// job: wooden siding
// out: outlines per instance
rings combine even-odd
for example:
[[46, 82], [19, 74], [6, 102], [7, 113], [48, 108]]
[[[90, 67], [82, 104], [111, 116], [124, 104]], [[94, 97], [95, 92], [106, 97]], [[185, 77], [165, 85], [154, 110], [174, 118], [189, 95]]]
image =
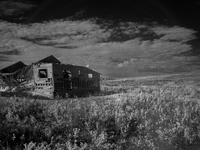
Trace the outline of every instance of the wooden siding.
[[[59, 64], [53, 64], [54, 82], [54, 89], [55, 95], [58, 95], [64, 97], [67, 95], [77, 95], [75, 96], [85, 95], [90, 93], [99, 92], [100, 90], [100, 74], [88, 68], [80, 66], [69, 65]], [[64, 77], [64, 72], [68, 72], [70, 75], [70, 77]]]

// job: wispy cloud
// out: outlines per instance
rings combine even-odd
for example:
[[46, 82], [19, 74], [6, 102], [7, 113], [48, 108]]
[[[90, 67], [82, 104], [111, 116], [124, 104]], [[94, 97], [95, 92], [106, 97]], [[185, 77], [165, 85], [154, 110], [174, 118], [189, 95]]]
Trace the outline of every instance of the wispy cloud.
[[2, 1], [0, 1], [0, 16], [4, 16], [3, 17], [7, 16], [11, 17], [9, 16], [17, 16], [21, 15], [28, 10], [34, 7], [34, 5], [32, 4], [24, 3], [20, 2], [16, 2], [11, 0], [8, 1], [4, 0]]
[[81, 21], [83, 22], [77, 21], [54, 21], [50, 22], [41, 24], [32, 24], [31, 26], [27, 26], [18, 30], [18, 36], [24, 39], [43, 45], [47, 45], [51, 44], [55, 46], [68, 46], [75, 47], [93, 44], [97, 43], [109, 37], [110, 33], [105, 31], [105, 30], [100, 28], [99, 25], [96, 24], [91, 21]]
[[183, 27], [179, 27], [175, 26], [170, 28], [168, 27], [155, 27], [152, 29], [157, 35], [161, 35], [162, 37], [161, 36], [160, 40], [169, 41], [186, 42], [194, 39], [195, 38], [196, 38], [194, 34], [197, 32], [190, 29], [187, 29]]

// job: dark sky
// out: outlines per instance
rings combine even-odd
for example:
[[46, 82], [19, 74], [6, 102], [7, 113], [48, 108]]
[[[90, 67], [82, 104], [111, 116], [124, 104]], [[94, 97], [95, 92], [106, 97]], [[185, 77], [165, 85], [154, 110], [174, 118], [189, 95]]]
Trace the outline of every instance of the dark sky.
[[184, 24], [189, 26], [198, 27], [199, 25], [199, 21], [198, 17], [200, 13], [200, 0], [186, 1], [176, 0], [172, 1], [154, 0], [29, 0], [28, 2], [36, 4], [36, 7], [27, 13], [25, 14], [29, 16], [26, 20], [28, 22], [42, 21], [55, 18], [61, 18], [68, 17], [75, 14], [80, 11], [84, 12], [83, 14], [79, 14], [78, 19], [83, 18], [98, 16], [99, 17], [112, 17], [118, 19], [130, 19], [134, 20], [153, 19], [162, 21], [162, 20], [166, 19], [173, 23], [177, 23]]
[[183, 23], [188, 25], [192, 24], [197, 27], [197, 23], [199, 19], [197, 19], [200, 12], [200, 5], [198, 0], [194, 1], [185, 1], [175, 0], [171, 2], [167, 2], [160, 0], [102, 0], [47, 0], [42, 0], [36, 8], [32, 13], [30, 17], [33, 21], [43, 19], [47, 19], [63, 17], [69, 16], [74, 14], [81, 10], [85, 11], [85, 14], [81, 14], [84, 16], [79, 16], [84, 18], [93, 16], [106, 17], [111, 17], [125, 19], [135, 19], [141, 20], [145, 18], [153, 19], [157, 19], [161, 20], [165, 18], [175, 23]]
[[[30, 3], [35, 5], [32, 9], [26, 10], [22, 13], [15, 13], [12, 15], [6, 15], [6, 13], [0, 15], [0, 19], [16, 22], [30, 23], [37, 22], [45, 21], [55, 19], [61, 19], [73, 16], [73, 19], [85, 19], [93, 17], [110, 18], [118, 20], [118, 19], [125, 20], [137, 21], [152, 20], [172, 24], [188, 27], [199, 31], [200, 25], [200, 21], [199, 17], [200, 11], [200, 0], [184, 0], [186, 1], [178, 0], [169, 1], [159, 0], [25, 0], [15, 0], [15, 2]], [[16, 6], [12, 5], [10, 6], [6, 5], [2, 6], [2, 4], [0, 7], [5, 7], [4, 9], [12, 7], [15, 8]], [[25, 16], [23, 20], [21, 16]], [[9, 3], [9, 1], [6, 2]]]

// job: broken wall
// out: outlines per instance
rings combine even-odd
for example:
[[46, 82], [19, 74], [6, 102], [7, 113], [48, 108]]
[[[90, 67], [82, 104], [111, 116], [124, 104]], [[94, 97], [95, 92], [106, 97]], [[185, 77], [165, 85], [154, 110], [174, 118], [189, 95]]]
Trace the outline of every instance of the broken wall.
[[53, 85], [53, 79], [52, 64], [50, 63], [36, 63], [38, 64], [33, 64], [33, 73], [35, 85], [35, 90], [31, 93], [38, 95], [50, 97], [53, 97], [54, 86]]
[[33, 73], [32, 66], [27, 66], [23, 67], [23, 68], [11, 73], [0, 73], [0, 90], [3, 91], [13, 91], [13, 89], [27, 90], [32, 86], [34, 78], [33, 77]]

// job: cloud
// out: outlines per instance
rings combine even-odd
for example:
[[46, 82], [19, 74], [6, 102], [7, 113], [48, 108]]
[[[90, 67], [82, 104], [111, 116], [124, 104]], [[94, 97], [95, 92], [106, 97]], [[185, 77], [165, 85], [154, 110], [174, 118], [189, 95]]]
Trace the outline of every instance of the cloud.
[[15, 55], [9, 56], [10, 59], [18, 61], [19, 59], [26, 62], [31, 63], [39, 59], [52, 54], [59, 58], [62, 62], [69, 63], [74, 63], [78, 65], [88, 65], [104, 74], [115, 75], [119, 75], [121, 71], [126, 75], [132, 76], [136, 70], [142, 71], [149, 70], [162, 70], [166, 68], [170, 69], [174, 69], [181, 66], [186, 66], [191, 60], [185, 57], [176, 57], [181, 53], [186, 52], [192, 49], [192, 46], [186, 43], [196, 38], [195, 35], [196, 31], [182, 27], [176, 26], [172, 27], [151, 23], [120, 22], [116, 23], [111, 20], [105, 20], [95, 18], [80, 21], [60, 20], [39, 23], [35, 23], [27, 25], [12, 23], [1, 21], [0, 24], [0, 53], [2, 56], [7, 58], [8, 55], [15, 50], [20, 51], [20, 55]]
[[9, 0], [10, 1], [0, 1], [0, 16], [4, 16], [3, 17], [7, 16], [11, 17], [9, 16], [17, 16], [21, 15], [28, 10], [34, 7], [34, 6], [35, 5], [26, 3], [18, 2], [17, 2]]
[[22, 53], [18, 50], [14, 49], [15, 50], [7, 51], [1, 51], [0, 54], [9, 55], [20, 55]]
[[41, 24], [33, 24], [30, 26], [26, 26], [17, 31], [18, 36], [29, 41], [35, 42], [35, 43], [43, 45], [47, 45], [51, 44], [59, 47], [60, 45], [62, 46], [66, 46], [75, 47], [93, 44], [99, 42], [108, 38], [110, 33], [105, 31], [105, 30], [100, 28], [97, 24], [95, 24], [91, 21], [81, 21], [83, 22], [77, 21], [51, 21], [53, 22], [49, 22]]
[[[110, 53], [109, 54], [112, 59], [110, 60], [121, 60], [119, 61], [112, 61], [116, 66], [120, 68], [125, 67], [136, 66], [140, 66], [141, 68], [145, 66], [149, 66], [149, 67], [153, 64], [167, 63], [165, 62], [170, 61], [172, 62], [170, 63], [178, 63], [173, 59], [177, 57], [174, 57], [184, 52], [188, 51], [192, 49], [191, 45], [185, 44], [187, 43], [176, 42], [162, 41], [164, 40], [160, 39], [152, 41], [143, 41], [138, 38], [139, 39], [130, 40], [125, 42], [119, 43], [113, 43], [113, 45], [109, 49]], [[183, 61], [185, 63], [189, 62], [185, 58], [185, 61], [179, 59], [179, 61]], [[156, 67], [160, 67], [159, 65]]]
[[143, 62], [144, 63], [146, 61], [150, 61], [147, 59], [142, 58], [136, 57], [138, 58], [132, 58], [128, 60], [127, 59], [122, 62], [116, 65], [119, 67], [119, 68], [129, 66], [127, 65], [133, 64], [131, 65], [138, 63], [139, 62]]
[[115, 25], [115, 23], [111, 21], [103, 21], [99, 24], [97, 19], [90, 19], [92, 20], [78, 21], [60, 20], [47, 22], [43, 23], [36, 23], [29, 25], [25, 25], [9, 24], [7, 28], [7, 23], [4, 22], [4, 25], [5, 31], [2, 31], [3, 36], [2, 37], [3, 40], [2, 43], [9, 39], [10, 43], [14, 41], [18, 40], [25, 40], [40, 45], [49, 45], [57, 47], [80, 47], [105, 42], [124, 42], [132, 40], [140, 37], [140, 40], [151, 41], [158, 39], [160, 40], [173, 42], [172, 40], [179, 42], [186, 42], [191, 40], [195, 38], [195, 31], [188, 29], [174, 26], [176, 27], [157, 26], [151, 27], [145, 24], [130, 22], [120, 22]]
[[8, 59], [8, 58], [4, 56], [0, 56], [0, 61], [2, 64], [2, 61], [7, 61]]
[[160, 40], [169, 41], [186, 42], [192, 40], [196, 38], [194, 34], [197, 33], [196, 31], [182, 27], [175, 26], [170, 28], [168, 27], [161, 27], [157, 26], [159, 27], [155, 27], [152, 29], [157, 35], [161, 35], [162, 37], [161, 36]]

